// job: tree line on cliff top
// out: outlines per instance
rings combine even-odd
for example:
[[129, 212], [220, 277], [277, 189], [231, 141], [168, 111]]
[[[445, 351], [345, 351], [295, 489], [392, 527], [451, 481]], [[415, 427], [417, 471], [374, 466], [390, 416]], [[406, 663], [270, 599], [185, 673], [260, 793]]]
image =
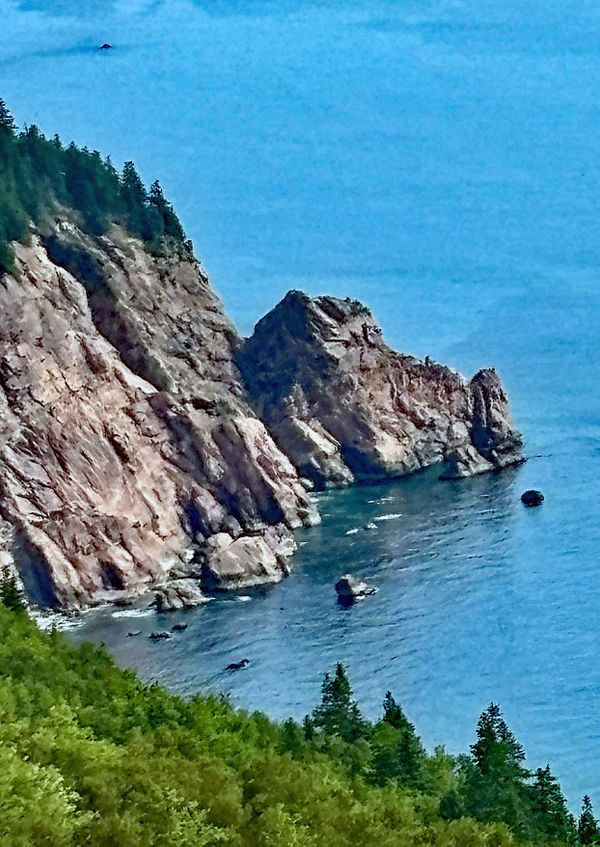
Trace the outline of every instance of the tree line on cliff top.
[[78, 148], [74, 143], [64, 146], [58, 136], [48, 140], [35, 125], [19, 131], [4, 101], [0, 99], [0, 273], [13, 269], [12, 241], [28, 243], [31, 221], [43, 230], [57, 217], [72, 216], [81, 229], [93, 236], [104, 234], [112, 223], [118, 223], [145, 242], [148, 250], [156, 256], [173, 251], [191, 257], [192, 248], [173, 208], [166, 198], [158, 181], [146, 189], [132, 162], [126, 162], [119, 174], [108, 157], [104, 160], [98, 152]]
[[493, 703], [481, 715], [470, 752], [456, 757], [439, 748], [428, 754], [403, 710], [390, 692], [384, 697], [382, 717], [373, 724], [361, 714], [342, 664], [324, 678], [320, 703], [302, 724], [291, 720], [278, 724], [262, 714], [235, 710], [223, 696], [176, 697], [157, 684], [145, 685], [134, 672], [118, 669], [104, 650], [88, 644], [73, 648], [59, 632], [42, 633], [28, 617], [14, 580], [7, 572], [0, 585], [0, 846], [5, 847], [72, 847], [76, 845], [144, 847], [346, 847], [508, 847], [516, 845], [589, 845], [600, 839], [591, 803], [586, 796], [578, 825], [568, 811], [563, 794], [549, 767], [528, 770], [523, 749]]

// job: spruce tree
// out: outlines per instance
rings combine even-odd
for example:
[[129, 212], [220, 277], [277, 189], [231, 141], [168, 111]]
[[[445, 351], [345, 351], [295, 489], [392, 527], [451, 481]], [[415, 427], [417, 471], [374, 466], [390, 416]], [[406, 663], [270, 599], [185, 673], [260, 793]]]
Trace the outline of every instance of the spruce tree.
[[2, 568], [2, 573], [0, 577], [0, 603], [12, 611], [17, 612], [22, 612], [25, 608], [22, 591], [19, 588], [16, 578], [9, 568], [6, 566]]
[[548, 765], [544, 768], [538, 768], [535, 773], [530, 795], [532, 812], [532, 822], [535, 827], [545, 838], [545, 843], [570, 844], [574, 842], [576, 835], [575, 820], [568, 810], [565, 798], [557, 781]]
[[585, 795], [582, 802], [582, 810], [578, 822], [578, 834], [580, 845], [593, 845], [600, 842], [600, 831], [598, 827], [598, 821], [595, 819], [591, 800], [589, 796]]
[[414, 726], [406, 717], [401, 707], [396, 702], [391, 692], [387, 692], [383, 704], [384, 711], [382, 719], [374, 728], [371, 744], [373, 749], [373, 771], [375, 780], [381, 784], [389, 780], [394, 779], [401, 783], [418, 787], [422, 781], [425, 752]]
[[532, 827], [530, 802], [527, 783], [530, 773], [524, 766], [525, 754], [523, 748], [507, 725], [497, 704], [493, 703], [480, 715], [476, 731], [476, 741], [471, 747], [471, 755], [463, 764], [463, 771], [466, 812], [481, 821], [501, 821], [510, 826], [517, 835], [526, 836]]
[[322, 686], [322, 696], [321, 703], [313, 710], [312, 721], [314, 727], [321, 730], [325, 735], [336, 735], [348, 742], [352, 742], [366, 735], [368, 726], [366, 722], [361, 715], [358, 706], [352, 697], [352, 689], [345, 669], [342, 664], [338, 663], [334, 675], [326, 674]]

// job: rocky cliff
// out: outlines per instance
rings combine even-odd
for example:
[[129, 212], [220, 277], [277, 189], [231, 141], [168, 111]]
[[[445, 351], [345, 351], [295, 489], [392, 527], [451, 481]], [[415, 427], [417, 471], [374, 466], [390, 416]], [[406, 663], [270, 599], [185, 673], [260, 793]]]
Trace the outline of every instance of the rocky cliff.
[[293, 467], [250, 408], [233, 355], [237, 337], [209, 283], [195, 262], [151, 258], [138, 242], [115, 230], [113, 237], [92, 240], [67, 223], [44, 243], [35, 235], [31, 247], [16, 246], [16, 271], [2, 277], [0, 288], [0, 508], [5, 561], [12, 558], [32, 596], [45, 604], [67, 607], [113, 599], [127, 592], [138, 592], [170, 575], [197, 574], [210, 587], [238, 587], [281, 579], [295, 544], [290, 530], [317, 522], [318, 516]]
[[258, 323], [251, 338], [245, 341], [239, 353], [240, 366], [256, 410], [302, 477], [310, 479], [318, 488], [373, 481], [409, 473], [439, 463], [445, 478], [462, 477], [503, 467], [521, 461], [521, 437], [512, 426], [505, 393], [494, 369], [480, 371], [469, 381], [444, 365], [393, 352], [387, 345], [371, 313], [360, 302], [329, 297], [311, 298], [301, 292], [291, 291], [277, 307]]
[[462, 476], [519, 461], [520, 438], [509, 423], [506, 398], [494, 371], [481, 371], [470, 383], [448, 368], [394, 353], [385, 345], [370, 313], [358, 303], [292, 293], [258, 325], [252, 338], [242, 344], [198, 264], [184, 259], [151, 257], [140, 242], [115, 228], [109, 237], [92, 238], [65, 222], [44, 239], [34, 233], [30, 247], [15, 244], [15, 273], [2, 275], [0, 286], [0, 541], [3, 559], [16, 566], [33, 598], [49, 606], [76, 607], [140, 593], [169, 579], [198, 578], [207, 589], [238, 587], [281, 580], [295, 546], [292, 530], [320, 520], [306, 489], [399, 475], [443, 461], [447, 474]]

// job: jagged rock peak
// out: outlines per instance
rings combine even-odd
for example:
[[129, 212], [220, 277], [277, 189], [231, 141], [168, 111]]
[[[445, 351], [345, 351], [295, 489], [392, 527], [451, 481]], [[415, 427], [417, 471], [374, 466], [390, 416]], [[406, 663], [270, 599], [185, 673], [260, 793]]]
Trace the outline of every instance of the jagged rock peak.
[[256, 411], [303, 478], [309, 478], [318, 488], [379, 480], [440, 463], [444, 477], [463, 477], [521, 462], [522, 439], [511, 423], [506, 395], [494, 369], [481, 370], [469, 381], [447, 366], [395, 352], [388, 347], [371, 312], [357, 300], [310, 296], [293, 290], [255, 326], [254, 334], [241, 345], [237, 359]]

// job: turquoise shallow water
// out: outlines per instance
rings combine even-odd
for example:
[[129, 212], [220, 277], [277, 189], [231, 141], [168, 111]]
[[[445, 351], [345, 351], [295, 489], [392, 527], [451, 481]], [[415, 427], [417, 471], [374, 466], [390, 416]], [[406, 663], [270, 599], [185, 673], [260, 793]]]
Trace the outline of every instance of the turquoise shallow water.
[[[19, 120], [110, 153], [116, 163], [134, 157], [147, 181], [159, 175], [238, 326], [244, 332], [291, 287], [357, 297], [372, 305], [394, 347], [452, 364], [467, 374], [493, 362], [505, 381], [532, 460], [514, 472], [458, 483], [440, 483], [430, 476], [322, 496], [323, 526], [303, 533], [292, 577], [276, 589], [255, 592], [249, 600], [219, 599], [185, 617], [190, 629], [166, 645], [124, 637], [130, 628], [152, 629], [175, 621], [93, 614], [77, 636], [105, 640], [119, 661], [186, 693], [207, 687], [230, 692], [237, 703], [279, 716], [304, 714], [318, 698], [320, 677], [338, 658], [348, 663], [360, 701], [371, 714], [390, 686], [430, 745], [445, 742], [453, 750], [467, 748], [479, 710], [496, 698], [536, 766], [549, 761], [574, 802], [585, 789], [600, 799], [600, 662], [600, 505], [600, 342], [598, 336], [600, 241], [600, 11], [593, 2], [449, 2], [309, 2], [246, 0], [188, 2], [0, 1], [0, 91]], [[352, 610], [336, 607], [334, 579], [345, 570], [371, 575], [381, 591]], [[531, 486], [543, 488], [547, 500], [539, 511], [522, 509], [518, 494]], [[221, 672], [229, 660], [249, 656], [252, 667], [232, 677]], [[348, 530], [393, 513], [376, 531], [345, 535]], [[106, 54], [94, 49], [106, 39], [116, 46]]]

